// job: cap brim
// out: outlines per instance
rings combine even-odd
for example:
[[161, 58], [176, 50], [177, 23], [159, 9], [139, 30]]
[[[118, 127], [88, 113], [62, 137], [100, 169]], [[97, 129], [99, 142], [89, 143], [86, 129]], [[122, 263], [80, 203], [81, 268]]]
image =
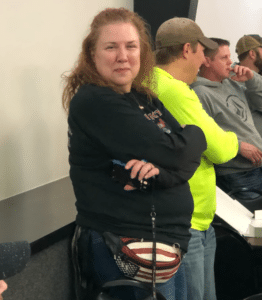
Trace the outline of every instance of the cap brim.
[[199, 40], [200, 43], [204, 45], [202, 46], [204, 46], [209, 49], [214, 50], [218, 48], [218, 44], [210, 39], [206, 37], [201, 37]]

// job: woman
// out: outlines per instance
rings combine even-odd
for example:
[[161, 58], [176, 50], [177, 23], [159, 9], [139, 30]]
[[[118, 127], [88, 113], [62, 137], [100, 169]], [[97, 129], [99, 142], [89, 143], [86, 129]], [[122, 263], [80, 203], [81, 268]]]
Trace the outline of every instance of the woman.
[[[85, 276], [91, 278], [95, 284], [100, 285], [106, 281], [116, 279], [123, 275], [117, 267], [102, 237], [105, 231], [122, 236], [147, 239], [152, 240], [152, 230], [150, 214], [152, 202], [154, 198], [156, 211], [156, 237], [157, 241], [172, 245], [177, 242], [185, 253], [190, 236], [189, 232], [191, 216], [193, 209], [193, 202], [187, 181], [193, 174], [199, 164], [201, 154], [206, 148], [205, 138], [201, 130], [194, 126], [186, 126], [183, 130], [147, 87], [152, 84], [152, 70], [154, 62], [149, 35], [144, 22], [137, 14], [122, 8], [120, 9], [107, 9], [98, 14], [93, 20], [90, 33], [83, 42], [82, 49], [77, 66], [66, 79], [67, 83], [63, 95], [63, 105], [69, 112], [68, 122], [69, 128], [70, 174], [76, 197], [76, 205], [78, 212], [76, 223], [82, 228], [78, 243], [81, 268]], [[126, 164], [125, 169], [132, 169], [130, 177], [136, 177], [140, 180], [156, 176], [153, 192], [143, 192], [128, 185], [123, 186], [111, 178], [112, 160], [118, 160]], [[157, 286], [167, 299], [175, 299], [174, 278], [163, 284]], [[112, 295], [121, 299], [128, 299], [126, 294], [121, 295], [119, 289]], [[135, 290], [133, 294], [129, 293], [129, 299], [140, 299]]]

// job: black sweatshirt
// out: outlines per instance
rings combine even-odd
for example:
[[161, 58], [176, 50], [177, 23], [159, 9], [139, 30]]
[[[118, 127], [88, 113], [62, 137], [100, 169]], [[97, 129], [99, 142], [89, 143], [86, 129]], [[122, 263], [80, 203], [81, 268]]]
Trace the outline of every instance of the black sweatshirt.
[[[74, 189], [78, 214], [76, 220], [77, 224], [90, 228], [99, 232], [109, 231], [123, 236], [152, 239], [151, 220], [150, 216], [152, 201], [155, 201], [156, 213], [157, 240], [171, 244], [179, 243], [182, 249], [186, 251], [190, 236], [189, 232], [191, 216], [193, 211], [193, 201], [188, 182], [199, 165], [201, 154], [206, 148], [205, 136], [199, 127], [188, 125], [183, 129], [165, 108], [159, 100], [154, 99], [150, 102], [145, 95], [132, 90], [130, 94], [118, 94], [109, 88], [92, 85], [86, 85], [81, 87], [71, 101], [68, 120], [69, 126], [69, 149], [70, 175]], [[120, 160], [125, 163], [132, 159], [144, 159], [158, 167], [161, 173], [157, 177], [155, 189], [151, 192], [131, 191], [125, 191], [122, 185], [111, 179], [112, 159]]]

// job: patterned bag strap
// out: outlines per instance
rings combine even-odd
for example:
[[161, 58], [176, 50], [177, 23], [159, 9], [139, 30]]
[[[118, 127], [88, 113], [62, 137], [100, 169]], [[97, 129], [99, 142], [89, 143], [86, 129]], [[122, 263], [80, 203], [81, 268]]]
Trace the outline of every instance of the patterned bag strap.
[[153, 181], [152, 184], [152, 188], [151, 192], [152, 202], [151, 213], [150, 213], [152, 225], [153, 244], [152, 255], [152, 280], [153, 300], [157, 300], [156, 281], [156, 215], [154, 199], [155, 200], [153, 193], [155, 181]]

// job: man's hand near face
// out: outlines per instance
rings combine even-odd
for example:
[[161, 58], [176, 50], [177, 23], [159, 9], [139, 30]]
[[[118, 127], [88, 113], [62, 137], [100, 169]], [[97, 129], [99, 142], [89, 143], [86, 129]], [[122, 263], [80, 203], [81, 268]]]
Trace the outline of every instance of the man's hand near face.
[[253, 78], [254, 76], [253, 71], [248, 68], [249, 67], [245, 67], [238, 65], [236, 65], [231, 71], [235, 73], [236, 74], [231, 77], [232, 80], [240, 82], [244, 82]]

